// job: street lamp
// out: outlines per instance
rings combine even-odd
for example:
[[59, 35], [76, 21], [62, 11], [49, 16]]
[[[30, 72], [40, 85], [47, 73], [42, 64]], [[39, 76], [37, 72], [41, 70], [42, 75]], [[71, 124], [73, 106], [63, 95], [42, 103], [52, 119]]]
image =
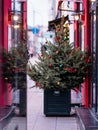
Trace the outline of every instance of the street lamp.
[[79, 15], [77, 13], [74, 17], [77, 22], [79, 19]]

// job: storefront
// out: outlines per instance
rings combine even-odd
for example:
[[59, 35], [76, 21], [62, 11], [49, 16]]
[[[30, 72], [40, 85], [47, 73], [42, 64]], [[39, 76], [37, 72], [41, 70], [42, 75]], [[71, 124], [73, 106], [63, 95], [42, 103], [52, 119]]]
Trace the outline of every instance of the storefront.
[[[15, 1], [11, 0], [0, 0], [0, 26], [1, 24], [0, 33], [0, 52], [2, 51], [2, 48], [4, 48], [8, 50], [9, 50], [12, 45], [12, 43], [15, 43], [15, 36], [16, 38], [21, 36], [22, 39], [24, 36], [23, 29], [26, 30], [26, 17], [27, 19], [26, 12], [26, 2], [25, 0], [21, 0], [17, 1], [19, 0], [16, 1], [17, 5], [17, 8], [14, 6]], [[0, 103], [0, 107], [5, 107], [11, 105], [12, 105], [12, 97], [11, 86], [10, 84], [6, 84], [4, 81], [3, 77], [2, 73], [3, 74], [2, 66], [3, 58], [2, 53], [0, 53]], [[19, 32], [23, 35], [17, 35], [16, 37], [16, 33], [12, 33], [16, 31], [13, 28], [13, 24], [12, 19], [13, 13], [15, 13], [16, 10], [20, 17], [21, 17], [20, 21], [22, 22], [18, 21], [21, 26], [19, 30]], [[15, 11], [14, 9], [15, 9], [16, 9]]]

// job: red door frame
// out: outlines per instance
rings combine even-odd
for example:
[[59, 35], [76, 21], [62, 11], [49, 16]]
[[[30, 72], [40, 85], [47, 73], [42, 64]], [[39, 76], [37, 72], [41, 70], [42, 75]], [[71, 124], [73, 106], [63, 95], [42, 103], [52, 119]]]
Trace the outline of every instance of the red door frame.
[[[79, 47], [79, 22], [75, 20], [74, 21], [74, 30], [75, 38], [74, 36], [75, 42], [75, 46], [76, 48]], [[74, 4], [74, 9], [75, 11], [78, 10], [79, 6], [79, 4], [80, 3], [76, 2]]]
[[[83, 0], [83, 5], [85, 13], [84, 12], [85, 17], [84, 26], [85, 30], [84, 31], [84, 46], [85, 50], [88, 52], [89, 56], [90, 54], [91, 50], [90, 52], [91, 48], [91, 28], [90, 24], [91, 20], [90, 20], [89, 5], [90, 5], [89, 2], [91, 1], [87, 0]], [[90, 96], [90, 83], [89, 76], [86, 77], [85, 85], [84, 89], [85, 93], [84, 98], [85, 96], [85, 107], [88, 108], [90, 103], [89, 101], [91, 100], [89, 100]]]
[[[1, 18], [0, 23], [1, 27], [0, 32], [0, 45], [5, 48], [7, 49], [8, 47], [8, 10], [11, 9], [11, 0], [0, 0], [0, 20]], [[0, 107], [5, 107], [6, 104], [5, 93], [6, 90], [3, 78], [2, 79], [2, 74], [0, 77]], [[3, 61], [3, 57], [1, 56], [0, 56], [0, 63], [1, 65]], [[2, 68], [1, 71], [3, 71]]]
[[[83, 20], [82, 18], [84, 25], [84, 49], [88, 52], [90, 53], [91, 45], [91, 38], [90, 40], [91, 37], [90, 22], [89, 7], [89, 0], [83, 0], [83, 5], [84, 9]], [[83, 88], [82, 86], [82, 97], [83, 97], [82, 101], [82, 105], [84, 105], [87, 109], [89, 106], [89, 98], [90, 94], [89, 96], [90, 88], [89, 90], [90, 83], [89, 85], [89, 80], [88, 76], [87, 76], [84, 84], [82, 84]], [[78, 21], [76, 21], [74, 22], [75, 36], [75, 46], [76, 48], [79, 47], [79, 25]], [[74, 10], [80, 9], [79, 8], [79, 4], [80, 3], [76, 2], [74, 4]]]

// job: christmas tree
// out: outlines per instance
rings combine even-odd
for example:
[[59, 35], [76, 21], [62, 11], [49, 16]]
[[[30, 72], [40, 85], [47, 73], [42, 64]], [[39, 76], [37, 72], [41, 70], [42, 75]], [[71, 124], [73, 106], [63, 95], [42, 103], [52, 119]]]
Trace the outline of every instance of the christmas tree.
[[17, 85], [17, 89], [21, 88], [26, 87], [26, 73], [27, 57], [28, 59], [27, 54], [27, 46], [26, 41], [24, 38], [21, 42], [17, 43], [17, 46], [11, 48], [10, 51], [5, 50], [7, 49], [2, 50], [4, 51], [2, 52], [4, 61], [3, 62], [3, 77], [5, 82], [8, 83], [12, 84], [12, 88], [16, 88], [16, 83]]
[[53, 43], [47, 41], [46, 44], [41, 47], [41, 55], [39, 55], [39, 62], [37, 61], [35, 65], [30, 64], [29, 66], [28, 64], [28, 74], [35, 83], [34, 87], [35, 86], [38, 86], [39, 88], [48, 89], [60, 90], [65, 89], [73, 89], [78, 88], [80, 84], [84, 82], [86, 76], [88, 71], [88, 66], [90, 65], [88, 57], [86, 52], [81, 50], [80, 48], [74, 48], [74, 46], [73, 44], [69, 44], [69, 28], [68, 24], [65, 24], [63, 17], [62, 20], [60, 24], [56, 26], [55, 35], [55, 42]]

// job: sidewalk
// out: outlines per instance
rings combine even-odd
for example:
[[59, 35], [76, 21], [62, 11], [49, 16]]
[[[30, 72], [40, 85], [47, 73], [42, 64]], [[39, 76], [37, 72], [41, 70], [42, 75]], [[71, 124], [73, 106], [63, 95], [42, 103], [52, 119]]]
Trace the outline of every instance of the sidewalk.
[[[3, 130], [79, 130], [79, 128], [77, 122], [77, 118], [76, 116], [64, 117], [46, 117], [43, 112], [43, 90], [38, 88], [30, 88], [32, 85], [32, 81], [29, 81], [27, 89], [27, 117], [17, 117], [19, 116], [13, 117], [9, 123]], [[73, 108], [71, 112], [73, 113], [75, 112]]]
[[27, 108], [27, 130], [79, 130], [77, 122], [76, 116], [68, 117], [46, 117], [43, 113], [43, 90], [41, 90], [38, 88], [29, 88], [28, 86], [27, 92], [28, 90], [27, 101], [28, 101]]
[[7, 125], [2, 129], [0, 129], [1, 130], [27, 130], [26, 127], [26, 118], [24, 117], [13, 117], [8, 124], [9, 125]]

